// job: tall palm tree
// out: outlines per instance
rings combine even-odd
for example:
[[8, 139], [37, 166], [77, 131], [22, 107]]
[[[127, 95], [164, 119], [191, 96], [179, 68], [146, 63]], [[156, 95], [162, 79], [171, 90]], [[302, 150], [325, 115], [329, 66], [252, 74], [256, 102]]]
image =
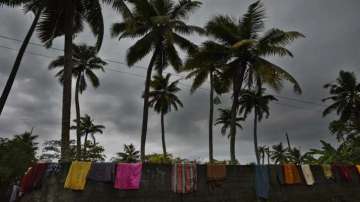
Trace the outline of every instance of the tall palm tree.
[[104, 25], [101, 6], [100, 2], [108, 3], [121, 12], [127, 12], [126, 6], [122, 0], [95, 0], [89, 1], [57, 0], [52, 0], [50, 1], [46, 1], [43, 11], [42, 18], [40, 18], [37, 28], [41, 40], [47, 47], [51, 46], [54, 39], [60, 36], [65, 36], [64, 45], [64, 66], [62, 112], [62, 127], [61, 134], [62, 146], [61, 148], [62, 160], [69, 160], [70, 158], [69, 142], [71, 114], [71, 92], [72, 80], [73, 58], [73, 40], [77, 33], [81, 32], [84, 27], [84, 21], [88, 24], [92, 32], [97, 37], [96, 46], [97, 50], [99, 51], [101, 47], [104, 34]]
[[84, 135], [84, 145], [82, 157], [84, 158], [85, 154], [86, 154], [86, 150], [89, 145], [88, 144], [88, 135], [90, 135], [91, 136], [93, 141], [93, 145], [96, 145], [96, 141], [95, 134], [99, 133], [103, 135], [103, 131], [105, 128], [106, 127], [102, 125], [98, 125], [94, 124], [94, 120], [88, 115], [86, 114], [82, 117], [80, 117], [80, 123], [78, 126], [77, 120], [73, 120], [76, 124], [76, 126], [73, 126], [70, 128], [75, 129], [80, 129], [80, 133], [83, 137]]
[[[99, 79], [93, 70], [99, 70], [104, 71], [104, 67], [107, 63], [97, 56], [97, 48], [93, 47], [83, 44], [81, 45], [73, 45], [73, 69], [72, 73], [74, 78], [76, 79], [75, 96], [76, 115], [77, 125], [77, 154], [80, 154], [81, 148], [80, 118], [80, 111], [79, 94], [82, 94], [87, 87], [87, 79], [89, 79], [93, 87], [96, 88], [100, 85]], [[59, 79], [63, 85], [64, 79], [64, 73], [65, 57], [61, 56], [54, 60], [50, 64], [48, 69], [61, 68], [56, 75]]]
[[205, 42], [200, 49], [196, 52], [190, 55], [185, 64], [184, 70], [189, 72], [187, 78], [194, 78], [194, 80], [191, 89], [191, 93], [193, 93], [205, 83], [209, 79], [210, 83], [209, 104], [209, 121], [208, 125], [209, 135], [209, 162], [213, 162], [214, 158], [213, 153], [213, 132], [214, 100], [214, 93], [220, 94], [224, 93], [228, 91], [228, 86], [226, 82], [223, 81], [229, 81], [224, 79], [223, 74], [223, 69], [226, 64], [227, 58], [223, 58], [224, 56], [220, 51], [220, 53], [213, 49], [210, 42]]
[[177, 111], [179, 107], [183, 107], [183, 105], [179, 98], [177, 97], [176, 93], [178, 93], [181, 89], [177, 87], [179, 80], [170, 83], [171, 74], [167, 74], [164, 78], [162, 75], [155, 75], [150, 83], [151, 89], [149, 93], [149, 106], [153, 108], [156, 112], [160, 113], [161, 119], [162, 144], [164, 158], [167, 157], [165, 137], [165, 131], [164, 118], [167, 113], [171, 112], [173, 107]]
[[340, 117], [340, 121], [345, 122], [355, 120], [360, 120], [360, 83], [358, 83], [354, 73], [350, 72], [340, 71], [339, 78], [337, 78], [336, 82], [327, 84], [324, 87], [329, 90], [330, 96], [322, 100], [325, 101], [330, 101], [334, 102], [330, 106], [325, 109], [323, 113], [323, 117], [335, 111]]
[[239, 113], [244, 115], [245, 119], [252, 111], [254, 114], [254, 143], [255, 153], [258, 166], [260, 163], [260, 159], [258, 149], [258, 144], [257, 127], [258, 121], [261, 121], [265, 114], [265, 118], [268, 118], [270, 114], [269, 104], [271, 101], [275, 101], [277, 100], [274, 96], [265, 94], [265, 88], [261, 88], [255, 91], [253, 90], [248, 90], [242, 91], [241, 96], [239, 102]]
[[175, 0], [131, 0], [132, 8], [132, 18], [125, 18], [123, 22], [113, 24], [112, 31], [112, 36], [121, 38], [141, 38], [130, 47], [127, 54], [127, 62], [130, 67], [152, 52], [152, 55], [148, 66], [145, 84], [142, 127], [141, 136], [141, 160], [145, 161], [145, 147], [147, 131], [150, 83], [152, 75], [152, 71], [154, 67], [161, 73], [165, 67], [169, 64], [178, 72], [182, 65], [182, 61], [174, 45], [176, 45], [181, 49], [190, 52], [194, 51], [197, 47], [192, 43], [181, 35], [189, 35], [195, 33], [203, 33], [202, 28], [195, 26], [186, 24], [185, 19], [196, 9], [202, 4], [198, 1], [186, 0], [181, 0], [175, 3]]
[[[218, 109], [220, 113], [219, 117], [216, 120], [215, 125], [222, 125], [221, 129], [221, 133], [223, 136], [228, 135], [228, 138], [231, 138], [230, 134], [227, 134], [227, 130], [230, 128], [231, 120], [231, 110], [229, 109]], [[236, 126], [240, 129], [242, 129], [242, 125], [239, 123], [245, 120], [241, 117], [237, 117], [236, 122]], [[235, 162], [234, 160], [231, 160], [232, 163], [236, 163], [237, 162], [235, 158]], [[231, 150], [230, 153], [231, 155]]]
[[275, 145], [271, 148], [273, 149], [272, 153], [271, 158], [274, 162], [276, 164], [283, 164], [288, 162], [288, 155], [287, 153], [288, 149], [284, 147], [282, 143], [277, 144], [279, 145]]
[[44, 0], [0, 0], [0, 6], [5, 5], [13, 7], [22, 6], [22, 4], [25, 8], [26, 13], [30, 12], [34, 14], [34, 18], [31, 25], [19, 50], [11, 71], [0, 98], [0, 115], [1, 115], [14, 82], [18, 71], [21, 64], [22, 59], [29, 43], [32, 36], [35, 31], [37, 25], [42, 13]]
[[244, 81], [248, 84], [252, 83], [254, 79], [259, 79], [276, 89], [280, 89], [284, 80], [288, 81], [293, 84], [296, 92], [301, 92], [300, 87], [294, 78], [282, 68], [265, 59], [266, 56], [294, 56], [285, 46], [297, 38], [304, 36], [301, 33], [293, 31], [288, 32], [277, 29], [271, 29], [262, 36], [258, 35], [264, 31], [264, 21], [265, 17], [263, 4], [259, 0], [249, 6], [248, 11], [238, 20], [225, 15], [216, 16], [207, 23], [206, 29], [210, 36], [217, 41], [212, 45], [218, 50], [229, 56], [228, 66], [226, 73], [232, 81], [233, 87], [233, 101], [231, 110], [232, 114], [232, 121], [230, 129], [231, 139], [231, 159], [235, 160], [236, 115], [237, 111], [239, 98]]

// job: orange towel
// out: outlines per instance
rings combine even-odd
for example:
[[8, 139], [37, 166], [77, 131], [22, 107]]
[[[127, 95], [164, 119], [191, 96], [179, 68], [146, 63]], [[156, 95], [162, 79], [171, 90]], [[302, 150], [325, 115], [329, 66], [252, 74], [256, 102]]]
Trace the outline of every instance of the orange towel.
[[360, 174], [360, 165], [356, 165], [356, 168], [359, 174]]
[[297, 166], [293, 164], [286, 164], [284, 165], [283, 166], [284, 178], [285, 184], [290, 184], [288, 185], [295, 184], [300, 184], [302, 182]]
[[207, 175], [208, 181], [221, 181], [225, 180], [226, 174], [226, 167], [225, 165], [209, 164], [207, 166]]

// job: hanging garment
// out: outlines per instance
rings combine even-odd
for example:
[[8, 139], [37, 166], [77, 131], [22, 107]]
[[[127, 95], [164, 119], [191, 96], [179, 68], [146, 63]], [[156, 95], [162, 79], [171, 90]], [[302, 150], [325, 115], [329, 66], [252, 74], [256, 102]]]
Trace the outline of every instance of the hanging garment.
[[360, 173], [360, 165], [356, 165], [355, 167], [358, 173], [359, 175]]
[[142, 163], [119, 163], [121, 164], [117, 164], [116, 175], [115, 181], [114, 188], [124, 190], [131, 190], [138, 189], [140, 188], [140, 184], [142, 172]]
[[293, 164], [287, 164], [283, 165], [284, 180], [285, 184], [291, 185], [294, 184], [300, 184], [302, 182], [297, 166]]
[[86, 179], [89, 172], [91, 166], [91, 162], [85, 162], [77, 161], [73, 161], [68, 172], [68, 173], [64, 186], [64, 188], [75, 190], [84, 190], [85, 185], [86, 183]]
[[340, 180], [344, 182], [351, 182], [352, 180], [351, 174], [351, 170], [349, 166], [343, 165], [334, 165], [333, 167], [332, 165], [332, 170], [337, 174], [338, 178], [337, 180]]
[[193, 192], [197, 190], [197, 167], [195, 163], [189, 163], [184, 162], [180, 163], [177, 163], [173, 165], [172, 170], [172, 191], [176, 193], [180, 193], [182, 194], [189, 193]]
[[26, 193], [32, 191], [32, 190], [40, 187], [41, 185], [42, 179], [45, 173], [47, 166], [47, 164], [41, 163], [37, 164], [36, 164], [29, 168], [25, 174], [22, 178], [21, 183], [21, 191], [22, 193]]
[[333, 179], [334, 178], [332, 170], [331, 165], [327, 164], [323, 164], [322, 167], [325, 178], [329, 180], [329, 179]]
[[311, 170], [310, 165], [301, 165], [302, 172], [305, 180], [306, 184], [310, 186], [315, 184], [315, 182], [313, 174]]
[[211, 188], [213, 189], [217, 187], [221, 187], [226, 177], [226, 165], [212, 164], [208, 164], [207, 167], [207, 180], [210, 187]]
[[19, 185], [15, 184], [14, 183], [12, 190], [12, 191], [9, 202], [16, 202], [18, 198], [20, 190], [20, 189]]
[[255, 168], [255, 182], [256, 194], [258, 198], [264, 199], [268, 199], [269, 197], [270, 186], [269, 177], [269, 173], [268, 166], [260, 165], [256, 165]]
[[92, 163], [87, 179], [99, 182], [113, 182], [115, 177], [115, 163]]

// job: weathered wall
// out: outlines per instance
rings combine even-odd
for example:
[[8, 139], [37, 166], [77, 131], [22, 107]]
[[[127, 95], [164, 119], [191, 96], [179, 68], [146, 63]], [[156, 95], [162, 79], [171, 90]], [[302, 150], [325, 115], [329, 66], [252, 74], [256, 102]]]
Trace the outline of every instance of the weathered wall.
[[[199, 182], [198, 191], [192, 194], [180, 195], [170, 192], [170, 180], [171, 166], [144, 165], [141, 189], [137, 191], [121, 191], [113, 189], [111, 184], [105, 184], [88, 181], [85, 190], [80, 192], [63, 189], [66, 172], [56, 177], [52, 177], [45, 180], [42, 189], [25, 196], [21, 201], [26, 202], [114, 202], [180, 202], [184, 201], [189, 202], [255, 202], [254, 174], [254, 168], [250, 166], [227, 166], [227, 178], [223, 186], [214, 190], [209, 187], [206, 180], [206, 166], [198, 166]], [[314, 167], [313, 171], [317, 181], [317, 184], [311, 187], [303, 185], [282, 186], [273, 181], [271, 183], [271, 202], [360, 202], [360, 184], [359, 179], [354, 171], [353, 183], [340, 183], [329, 182], [324, 179], [320, 167]]]

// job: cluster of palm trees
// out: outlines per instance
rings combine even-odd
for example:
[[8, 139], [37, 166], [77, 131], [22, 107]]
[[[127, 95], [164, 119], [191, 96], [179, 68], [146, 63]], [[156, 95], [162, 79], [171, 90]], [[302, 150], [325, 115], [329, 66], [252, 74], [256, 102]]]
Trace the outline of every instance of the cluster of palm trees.
[[[227, 15], [216, 15], [203, 27], [187, 24], [188, 17], [201, 6], [202, 2], [194, 0], [101, 0], [84, 1], [62, 0], [0, 0], [0, 5], [15, 6], [24, 6], [28, 12], [33, 12], [36, 16], [20, 50], [17, 58], [1, 99], [0, 113], [4, 105], [13, 83], [23, 55], [33, 33], [37, 31], [40, 39], [46, 47], [50, 47], [55, 37], [64, 36], [64, 55], [51, 63], [49, 68], [64, 67], [56, 74], [63, 86], [62, 137], [62, 160], [69, 160], [70, 120], [72, 88], [72, 78], [76, 79], [75, 97], [76, 102], [77, 144], [81, 146], [81, 120], [79, 96], [87, 87], [87, 77], [95, 88], [100, 84], [94, 70], [102, 70], [106, 63], [96, 55], [100, 50], [104, 34], [104, 25], [101, 7], [101, 3], [111, 5], [122, 17], [122, 21], [112, 25], [111, 32], [112, 37], [122, 40], [128, 38], [135, 40], [134, 44], [128, 48], [126, 59], [127, 63], [130, 68], [150, 54], [150, 59], [146, 74], [142, 122], [140, 158], [145, 161], [145, 149], [147, 133], [149, 107], [153, 107], [161, 116], [163, 152], [166, 157], [165, 131], [164, 122], [165, 116], [172, 108], [176, 110], [183, 105], [175, 94], [181, 90], [177, 87], [178, 81], [170, 82], [171, 75], [163, 75], [165, 69], [170, 66], [177, 72], [188, 72], [188, 77], [193, 79], [192, 92], [196, 91], [199, 87], [210, 81], [209, 112], [209, 159], [211, 163], [214, 159], [213, 148], [213, 136], [215, 95], [229, 94], [233, 100], [229, 109], [220, 109], [222, 115], [215, 124], [223, 124], [223, 133], [229, 127], [230, 149], [231, 162], [236, 162], [235, 147], [237, 128], [241, 128], [239, 121], [243, 121], [249, 113], [254, 113], [254, 141], [257, 163], [260, 163], [257, 141], [257, 125], [260, 120], [269, 116], [269, 103], [277, 99], [273, 96], [266, 94], [264, 86], [279, 92], [285, 80], [294, 85], [295, 93], [301, 93], [300, 87], [296, 80], [281, 67], [274, 64], [267, 60], [268, 56], [294, 56], [286, 46], [299, 37], [304, 37], [301, 33], [294, 31], [284, 31], [276, 28], [265, 30], [264, 22], [265, 16], [265, 9], [261, 1], [257, 1], [249, 6], [245, 14], [236, 19]], [[84, 23], [88, 24], [97, 39], [93, 46], [73, 44], [73, 40], [79, 32], [83, 31]], [[195, 34], [207, 37], [200, 47], [185, 37]], [[179, 50], [185, 51], [188, 55], [186, 59], [180, 58]], [[78, 155], [81, 148], [78, 145]]]

